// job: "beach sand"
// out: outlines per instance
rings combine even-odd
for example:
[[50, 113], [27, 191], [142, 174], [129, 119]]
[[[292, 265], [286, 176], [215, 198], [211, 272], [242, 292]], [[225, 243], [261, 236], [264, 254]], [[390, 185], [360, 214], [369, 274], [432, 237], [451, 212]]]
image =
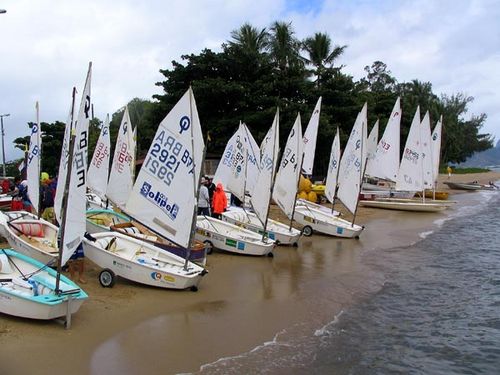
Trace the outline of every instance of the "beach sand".
[[[274, 258], [241, 256], [216, 252], [208, 257], [208, 273], [200, 284], [198, 292], [162, 290], [143, 286], [119, 279], [113, 288], [102, 288], [97, 281], [99, 269], [88, 260], [86, 275], [89, 283], [80, 285], [90, 296], [78, 313], [73, 315], [71, 330], [65, 330], [62, 325], [54, 321], [30, 321], [4, 315], [0, 316], [0, 373], [4, 375], [25, 374], [165, 374], [197, 372], [203, 364], [211, 363], [223, 357], [239, 355], [272, 340], [278, 334], [289, 335], [312, 331], [331, 321], [344, 309], [354, 302], [379, 290], [385, 281], [382, 274], [371, 271], [362, 261], [367, 253], [383, 248], [406, 246], [419, 240], [419, 234], [432, 228], [436, 219], [446, 217], [447, 213], [413, 213], [373, 209], [360, 207], [356, 223], [367, 226], [359, 240], [334, 238], [316, 234], [311, 237], [301, 237], [298, 248], [279, 246], [274, 251]], [[478, 181], [482, 183], [500, 180], [500, 173], [491, 172], [471, 175], [453, 175], [449, 181]], [[271, 217], [285, 220], [274, 204], [271, 208]], [[467, 193], [463, 191], [452, 191], [440, 183], [439, 188], [452, 194]], [[446, 181], [448, 176], [441, 175], [440, 181]]]

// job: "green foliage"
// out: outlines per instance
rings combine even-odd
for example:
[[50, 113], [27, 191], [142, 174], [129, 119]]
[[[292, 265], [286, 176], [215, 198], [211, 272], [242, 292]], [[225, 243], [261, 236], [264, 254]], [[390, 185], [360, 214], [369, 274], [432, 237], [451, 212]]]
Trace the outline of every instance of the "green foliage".
[[[476, 168], [470, 167], [472, 168], [453, 168], [453, 174], [463, 174], [482, 173], [488, 172], [491, 170], [484, 168]], [[440, 173], [446, 173], [448, 172], [444, 171]]]

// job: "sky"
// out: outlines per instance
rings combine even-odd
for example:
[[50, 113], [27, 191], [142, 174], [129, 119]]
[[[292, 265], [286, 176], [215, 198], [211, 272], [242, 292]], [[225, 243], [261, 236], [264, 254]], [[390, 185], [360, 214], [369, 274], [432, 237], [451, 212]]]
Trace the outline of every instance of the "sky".
[[348, 46], [336, 65], [345, 64], [343, 71], [358, 79], [365, 77], [364, 67], [378, 60], [383, 61], [399, 83], [415, 79], [432, 83], [434, 93], [451, 95], [461, 92], [475, 98], [465, 118], [485, 112], [488, 117], [482, 132], [492, 134], [500, 140], [500, 0], [494, 0], [272, 0], [133, 0], [0, 0], [0, 8], [8, 11], [0, 16], [0, 114], [11, 114], [4, 119], [6, 161], [22, 157], [22, 152], [13, 148], [13, 139], [29, 134], [28, 122], [35, 120], [35, 101], [40, 102], [40, 120], [44, 122], [65, 121], [71, 104], [72, 86], [82, 91], [89, 60], [93, 62], [92, 97], [96, 116], [104, 120], [106, 113], [112, 114], [136, 97], [147, 99], [162, 91], [154, 84], [165, 79], [158, 70], [171, 68], [171, 60], [180, 61], [181, 55], [201, 52], [205, 47], [219, 52], [222, 43], [230, 39], [230, 33], [246, 22], [258, 28], [268, 27], [274, 21], [291, 21], [299, 40], [318, 32], [328, 33], [335, 44]]

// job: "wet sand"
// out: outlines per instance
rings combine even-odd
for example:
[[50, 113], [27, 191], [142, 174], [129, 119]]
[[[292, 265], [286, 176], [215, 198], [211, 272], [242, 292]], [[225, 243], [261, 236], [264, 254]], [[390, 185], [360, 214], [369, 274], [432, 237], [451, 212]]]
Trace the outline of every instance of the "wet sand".
[[[2, 315], [0, 319], [0, 373], [4, 375], [23, 374], [55, 374], [60, 373], [81, 374], [164, 374], [197, 372], [201, 365], [213, 362], [220, 358], [244, 353], [273, 339], [277, 333], [317, 329], [330, 321], [353, 302], [378, 290], [384, 282], [383, 277], [367, 268], [363, 261], [363, 256], [378, 249], [409, 245], [419, 239], [419, 234], [431, 228], [435, 220], [447, 213], [421, 214], [365, 208], [360, 208], [356, 222], [367, 226], [359, 240], [341, 239], [319, 235], [300, 238], [299, 248], [279, 246], [274, 250], [274, 258], [247, 257], [216, 252], [208, 257], [208, 273], [200, 284], [198, 292], [161, 290], [142, 286], [120, 279], [113, 288], [101, 288], [97, 280], [99, 269], [87, 260], [87, 284], [81, 285], [90, 297], [73, 317], [72, 329], [66, 330], [57, 322], [29, 321]], [[478, 181], [482, 183], [500, 179], [500, 173], [492, 173], [469, 175], [452, 175], [451, 181]], [[276, 206], [272, 206], [272, 216], [281, 218]], [[450, 191], [444, 184], [441, 189], [453, 193], [468, 193], [463, 191]]]

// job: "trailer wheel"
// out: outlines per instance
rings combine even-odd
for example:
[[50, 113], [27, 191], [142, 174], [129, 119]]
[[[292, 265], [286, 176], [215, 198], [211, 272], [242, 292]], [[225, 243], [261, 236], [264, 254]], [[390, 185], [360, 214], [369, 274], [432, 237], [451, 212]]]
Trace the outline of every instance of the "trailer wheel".
[[205, 240], [204, 242], [204, 246], [205, 244], [207, 254], [212, 254], [213, 250], [213, 243], [211, 241], [207, 240]]
[[313, 230], [311, 226], [307, 225], [305, 226], [304, 226], [302, 230], [302, 234], [307, 237], [311, 236], [313, 234]]
[[99, 275], [99, 281], [102, 287], [108, 287], [110, 288], [114, 286], [116, 280], [116, 276], [114, 272], [112, 270], [105, 268], [107, 269], [102, 270]]

